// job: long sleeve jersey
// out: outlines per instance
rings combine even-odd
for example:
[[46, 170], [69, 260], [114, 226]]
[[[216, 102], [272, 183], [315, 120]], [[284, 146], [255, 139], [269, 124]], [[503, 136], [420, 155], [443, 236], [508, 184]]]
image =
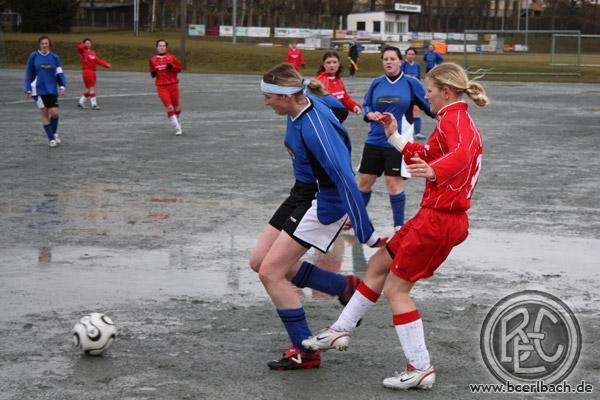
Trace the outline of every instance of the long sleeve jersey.
[[298, 48], [289, 48], [287, 49], [286, 58], [286, 63], [290, 64], [297, 70], [299, 70], [305, 63], [302, 50]]
[[24, 91], [34, 96], [41, 95], [58, 95], [57, 85], [61, 87], [66, 87], [67, 81], [62, 69], [60, 59], [55, 53], [49, 52], [43, 55], [39, 50], [32, 53], [29, 57], [26, 66], [24, 86]]
[[100, 65], [105, 68], [109, 68], [109, 63], [97, 56], [95, 51], [87, 48], [87, 46], [83, 43], [78, 44], [78, 51], [80, 56], [80, 60], [82, 65], [82, 70], [87, 70], [96, 71], [96, 64]]
[[436, 177], [435, 181], [427, 180], [425, 189], [421, 203], [421, 207], [450, 211], [467, 211], [470, 207], [470, 200], [477, 182], [480, 172], [483, 149], [482, 140], [480, 133], [467, 111], [468, 105], [461, 101], [448, 105], [437, 113], [438, 124], [425, 144], [407, 142], [402, 152], [404, 158], [408, 164], [412, 162], [411, 158], [417, 156], [427, 162], [434, 169]]
[[[173, 84], [178, 83], [178, 73], [182, 71], [182, 66], [178, 59], [170, 53], [167, 52], [163, 54], [156, 54], [152, 56], [149, 62], [149, 69], [151, 73], [156, 73], [156, 80], [155, 82], [157, 86]], [[172, 64], [172, 69], [168, 70], [167, 64]]]
[[352, 221], [356, 235], [360, 242], [372, 244], [374, 231], [361, 195], [355, 180], [350, 157], [351, 149], [350, 138], [346, 130], [325, 103], [314, 97], [308, 95], [309, 105], [295, 118], [288, 117], [285, 139], [285, 145], [292, 158], [293, 173], [297, 181], [305, 183], [318, 183], [319, 191], [316, 196], [317, 204], [317, 217], [322, 224], [330, 224], [338, 220], [347, 214]]
[[[364, 98], [363, 108], [365, 115], [370, 112], [391, 112], [397, 120], [401, 122], [403, 115], [410, 124], [413, 121], [412, 110], [415, 104], [431, 117], [436, 116], [431, 112], [429, 103], [425, 98], [425, 91], [419, 80], [412, 77], [401, 74], [397, 79], [393, 81], [388, 77], [384, 75], [373, 80]], [[382, 125], [378, 122], [370, 121], [370, 129], [365, 143], [383, 147], [392, 147], [388, 142]]]
[[351, 98], [346, 89], [343, 81], [341, 77], [333, 76], [328, 75], [325, 71], [316, 76], [316, 79], [320, 81], [324, 86], [327, 92], [338, 99], [348, 110], [353, 111], [355, 107], [360, 105]]
[[428, 51], [423, 55], [423, 59], [426, 65], [427, 70], [429, 70], [442, 63], [444, 59], [442, 55], [438, 52], [434, 50], [435, 51]]
[[411, 64], [404, 60], [401, 66], [401, 70], [405, 75], [414, 77], [415, 78], [420, 80], [421, 76], [420, 75], [420, 67], [419, 63], [415, 61]]

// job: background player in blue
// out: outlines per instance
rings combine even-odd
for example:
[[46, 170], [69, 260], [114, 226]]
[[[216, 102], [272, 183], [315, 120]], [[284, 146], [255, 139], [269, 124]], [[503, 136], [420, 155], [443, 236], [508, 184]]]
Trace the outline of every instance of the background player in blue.
[[[374, 231], [354, 178], [350, 156], [351, 147], [348, 133], [327, 105], [317, 98], [303, 94], [308, 84], [293, 67], [287, 64], [280, 64], [264, 75], [261, 85], [265, 103], [278, 114], [287, 116], [287, 126], [285, 144], [292, 158], [293, 171], [296, 182], [290, 196], [277, 211], [260, 237], [251, 257], [251, 267], [259, 273], [259, 277], [272, 300], [292, 342], [291, 346], [282, 358], [267, 363], [272, 370], [284, 370], [319, 367], [321, 354], [303, 349], [301, 342], [311, 335], [299, 295], [295, 287], [309, 287], [328, 294], [340, 295], [350, 286], [344, 276], [324, 270], [306, 261], [300, 263], [300, 259], [310, 247], [314, 247], [322, 252], [327, 251], [339, 233], [348, 215], [355, 221], [355, 234], [360, 241], [374, 247], [384, 246], [386, 238], [379, 238]], [[309, 197], [311, 188], [318, 190], [309, 203], [301, 197]]]
[[425, 63], [426, 68], [426, 72], [428, 72], [436, 66], [443, 62], [443, 56], [439, 52], [435, 51], [435, 48], [433, 44], [429, 44], [428, 51], [424, 54], [423, 59]]
[[[401, 70], [405, 75], [414, 77], [419, 80], [421, 79], [420, 70], [420, 64], [416, 60], [417, 50], [413, 47], [409, 47], [405, 52], [405, 58], [402, 63]], [[425, 139], [425, 136], [421, 132], [421, 124], [420, 111], [419, 107], [415, 105], [413, 108], [413, 115], [414, 135], [415, 139]]]
[[48, 138], [50, 147], [54, 147], [62, 141], [57, 132], [58, 128], [59, 116], [58, 94], [64, 95], [66, 90], [66, 78], [62, 70], [60, 59], [56, 54], [50, 51], [51, 41], [47, 36], [43, 36], [38, 39], [39, 49], [30, 55], [26, 65], [24, 88], [26, 95], [33, 98], [40, 112], [43, 125]]
[[[413, 105], [417, 105], [429, 115], [434, 116], [425, 97], [425, 93], [420, 81], [401, 72], [402, 55], [399, 49], [395, 47], [387, 47], [382, 52], [382, 61], [385, 74], [373, 80], [364, 98], [363, 109], [365, 113], [365, 121], [370, 122], [370, 129], [365, 143], [359, 168], [359, 186], [365, 205], [369, 202], [373, 186], [377, 178], [385, 172], [385, 180], [393, 213], [394, 228], [399, 229], [404, 223], [405, 198], [402, 172], [406, 178], [410, 176], [407, 172], [402, 170], [402, 156], [387, 142], [387, 138], [381, 124], [377, 122], [384, 112], [391, 112], [401, 124], [401, 131], [408, 139], [412, 141], [412, 125]], [[356, 221], [351, 220], [352, 224]]]

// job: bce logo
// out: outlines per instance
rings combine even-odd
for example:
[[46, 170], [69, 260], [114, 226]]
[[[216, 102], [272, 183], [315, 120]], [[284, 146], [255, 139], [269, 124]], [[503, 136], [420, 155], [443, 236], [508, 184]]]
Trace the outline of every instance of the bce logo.
[[559, 299], [549, 294], [538, 291], [522, 291], [510, 295], [500, 300], [490, 311], [484, 321], [481, 332], [480, 345], [483, 359], [491, 373], [502, 383], [506, 381], [528, 383], [539, 381], [554, 383], [565, 379], [574, 368], [578, 360], [581, 348], [581, 334], [578, 322], [570, 309]]

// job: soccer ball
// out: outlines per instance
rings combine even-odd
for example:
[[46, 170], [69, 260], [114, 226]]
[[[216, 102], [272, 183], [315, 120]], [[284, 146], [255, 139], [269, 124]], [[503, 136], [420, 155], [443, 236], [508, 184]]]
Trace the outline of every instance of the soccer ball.
[[72, 330], [74, 346], [78, 348], [88, 355], [100, 355], [110, 347], [116, 338], [116, 328], [109, 317], [101, 313], [92, 313], [82, 317], [75, 325]]

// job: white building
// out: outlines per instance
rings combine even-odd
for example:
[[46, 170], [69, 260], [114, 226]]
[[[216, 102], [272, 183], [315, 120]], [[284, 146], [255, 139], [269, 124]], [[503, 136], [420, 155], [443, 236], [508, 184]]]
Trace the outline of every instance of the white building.
[[421, 5], [396, 3], [393, 10], [354, 13], [347, 15], [347, 29], [351, 31], [355, 31], [359, 32], [359, 36], [367, 36], [372, 39], [381, 40], [389, 40], [391, 36], [395, 36], [408, 32], [410, 14], [421, 13]]

